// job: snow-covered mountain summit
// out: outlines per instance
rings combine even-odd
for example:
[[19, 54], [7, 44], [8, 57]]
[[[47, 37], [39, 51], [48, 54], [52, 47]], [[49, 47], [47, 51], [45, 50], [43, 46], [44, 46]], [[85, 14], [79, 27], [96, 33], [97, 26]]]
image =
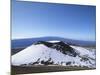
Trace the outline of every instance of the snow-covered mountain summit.
[[55, 49], [58, 51], [62, 52], [62, 53], [67, 55], [76, 57], [77, 54], [73, 48], [68, 45], [68, 44], [61, 41], [46, 41], [48, 42], [44, 41], [40, 41], [38, 42], [34, 45], [41, 44], [42, 44], [50, 48]]
[[40, 41], [38, 42], [34, 44], [33, 44], [25, 49], [24, 49], [21, 51], [12, 56], [12, 65], [55, 65], [70, 66], [83, 66], [95, 68], [95, 50], [91, 49], [93, 50], [89, 50], [85, 48], [76, 46], [71, 46], [66, 43], [62, 42], [63, 41], [58, 41], [54, 42], [53, 40], [53, 42], [49, 41]]

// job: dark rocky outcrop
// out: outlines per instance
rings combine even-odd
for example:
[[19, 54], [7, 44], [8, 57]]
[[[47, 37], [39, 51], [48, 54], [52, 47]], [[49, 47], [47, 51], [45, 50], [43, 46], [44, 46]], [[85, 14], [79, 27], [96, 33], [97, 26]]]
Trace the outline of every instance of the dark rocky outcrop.
[[51, 59], [50, 57], [47, 61], [42, 60], [41, 63], [42, 64], [46, 65], [50, 65], [54, 63]]
[[70, 65], [72, 63], [70, 62], [66, 62], [66, 65]]

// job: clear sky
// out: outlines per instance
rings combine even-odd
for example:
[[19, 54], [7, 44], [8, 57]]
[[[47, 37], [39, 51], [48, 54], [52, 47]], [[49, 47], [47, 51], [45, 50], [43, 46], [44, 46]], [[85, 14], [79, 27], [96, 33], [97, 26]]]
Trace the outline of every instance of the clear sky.
[[95, 36], [96, 16], [96, 7], [94, 6], [85, 6], [79, 5], [61, 4], [42, 3], [34, 2], [24, 2], [16, 1], [18, 2], [13, 1], [12, 6], [12, 39], [29, 38], [39, 37], [50, 36], [55, 36], [67, 38], [81, 40], [91, 41], [95, 41]]

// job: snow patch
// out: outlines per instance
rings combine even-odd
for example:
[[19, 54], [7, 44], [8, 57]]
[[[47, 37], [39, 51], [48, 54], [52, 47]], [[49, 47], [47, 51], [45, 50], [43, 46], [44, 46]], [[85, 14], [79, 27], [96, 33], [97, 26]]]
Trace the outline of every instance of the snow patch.
[[46, 42], [54, 43], [61, 42], [57, 40], [51, 40], [53, 41], [48, 41]]

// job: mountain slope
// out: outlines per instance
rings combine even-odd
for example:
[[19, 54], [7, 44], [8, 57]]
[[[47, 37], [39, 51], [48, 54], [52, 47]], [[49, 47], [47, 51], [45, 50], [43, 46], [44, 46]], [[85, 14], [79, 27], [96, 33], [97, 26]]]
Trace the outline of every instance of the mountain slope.
[[[95, 55], [94, 51], [90, 50], [92, 51], [90, 51], [84, 48], [75, 46], [71, 46], [65, 43], [60, 41], [61, 42], [47, 42], [43, 41], [45, 42], [41, 41], [43, 42], [38, 42], [34, 44], [33, 44], [25, 49], [12, 56], [12, 65], [51, 65], [49, 64], [53, 65], [72, 66], [82, 66], [91, 67], [95, 67]], [[76, 53], [76, 56], [74, 56], [74, 53]], [[62, 52], [65, 50], [65, 53]], [[67, 48], [64, 48], [65, 47]]]

